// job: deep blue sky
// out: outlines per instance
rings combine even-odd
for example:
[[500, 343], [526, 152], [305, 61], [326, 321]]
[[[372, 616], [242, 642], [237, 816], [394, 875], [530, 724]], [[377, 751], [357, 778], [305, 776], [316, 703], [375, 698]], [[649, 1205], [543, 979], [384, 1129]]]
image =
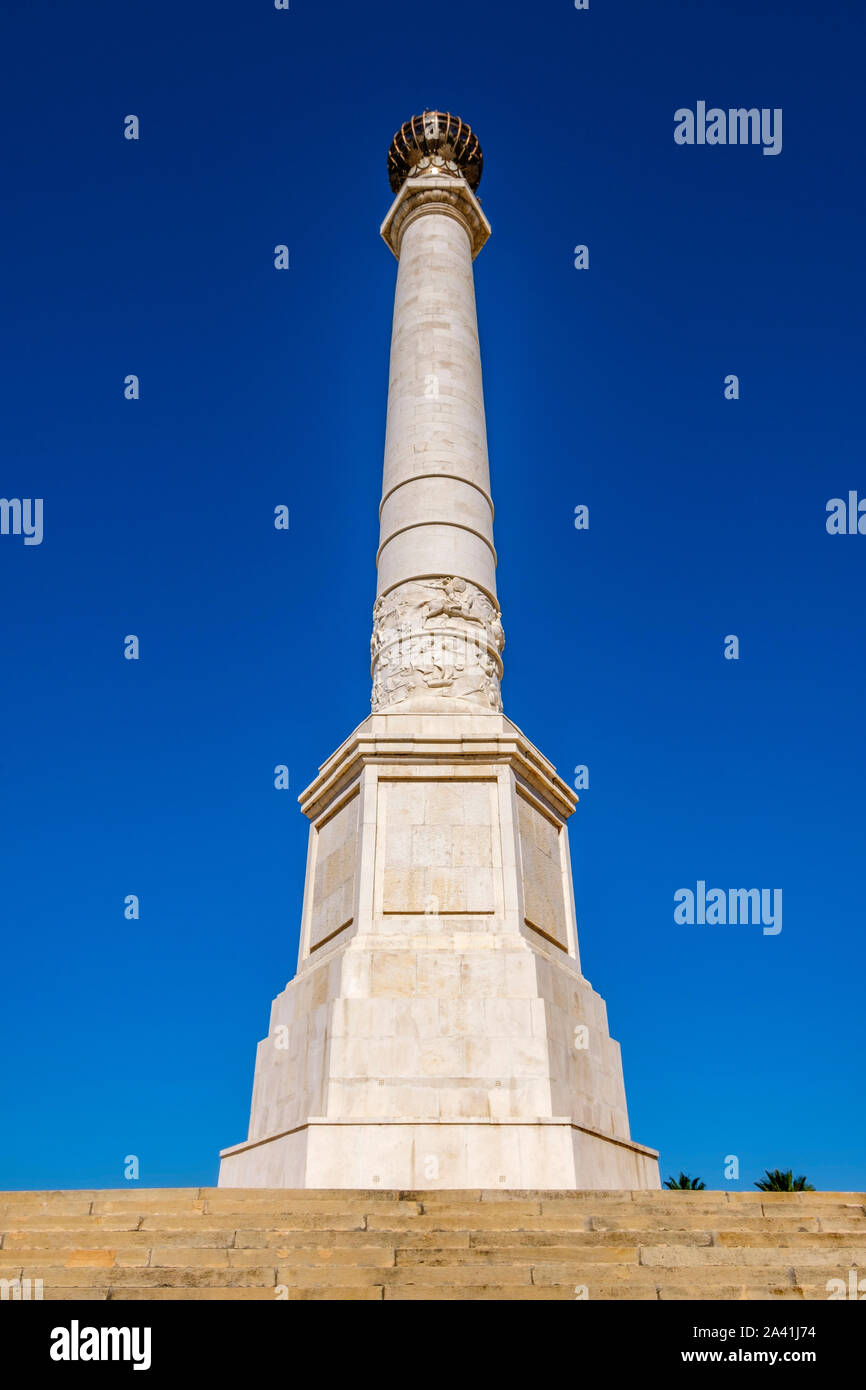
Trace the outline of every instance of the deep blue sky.
[[[293, 0], [289, 13], [255, 3], [10, 4], [5, 22], [3, 286], [10, 347], [3, 373], [1, 496], [45, 498], [44, 544], [0, 535], [2, 602], [2, 1188], [123, 1186], [123, 1156], [138, 1154], [144, 1185], [215, 1183], [219, 1148], [245, 1138], [256, 1041], [267, 1031], [269, 1002], [294, 972], [308, 828], [294, 798], [369, 709], [368, 659], [395, 263], [377, 233], [390, 201], [384, 158], [395, 127], [429, 104], [459, 112], [478, 131], [486, 158], [481, 193], [494, 235], [476, 265], [506, 650], [505, 709], [570, 781], [579, 762], [591, 769], [571, 830], [582, 960], [622, 1045], [633, 1136], [660, 1149], [663, 1175], [682, 1167], [720, 1188], [725, 1154], [738, 1154], [745, 1187], [767, 1166], [793, 1167], [823, 1188], [866, 1188], [863, 1072], [865, 537], [828, 537], [826, 500], [866, 486], [863, 431], [863, 8], [858, 2], [593, 0], [584, 14], [568, 0], [423, 6]], [[783, 108], [783, 152], [675, 145], [673, 112], [697, 104]], [[701, 878], [716, 886], [783, 888], [784, 928], [675, 926], [672, 894]], [[274, 764], [290, 766], [291, 792], [273, 790]], [[125, 634], [141, 636], [141, 661], [122, 659]], [[275, 504], [291, 507], [290, 532], [272, 530]], [[722, 659], [725, 634], [741, 637], [740, 662]], [[127, 893], [141, 895], [141, 921], [123, 920]], [[291, 271], [272, 268], [276, 243], [290, 245]], [[123, 400], [123, 378], [141, 376], [141, 401]], [[724, 401], [723, 378], [738, 373], [742, 399]], [[590, 245], [590, 271], [573, 269], [575, 244]], [[140, 141], [122, 139], [126, 114], [140, 116]], [[590, 531], [572, 526], [577, 503], [590, 505]]]

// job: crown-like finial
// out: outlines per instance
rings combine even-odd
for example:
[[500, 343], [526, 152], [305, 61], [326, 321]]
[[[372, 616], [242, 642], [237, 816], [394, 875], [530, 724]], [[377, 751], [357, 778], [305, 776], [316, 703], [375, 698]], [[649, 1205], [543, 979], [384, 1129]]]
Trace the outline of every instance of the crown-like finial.
[[458, 117], [449, 113], [428, 110], [404, 123], [393, 139], [388, 154], [388, 171], [390, 186], [396, 195], [409, 175], [432, 169], [462, 175], [473, 192], [478, 188], [482, 176], [483, 158], [479, 141], [469, 126]]

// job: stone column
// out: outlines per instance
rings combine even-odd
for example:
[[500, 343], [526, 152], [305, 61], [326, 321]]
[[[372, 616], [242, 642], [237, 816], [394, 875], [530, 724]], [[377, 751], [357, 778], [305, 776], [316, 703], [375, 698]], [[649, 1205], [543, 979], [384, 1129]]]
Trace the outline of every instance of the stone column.
[[566, 824], [577, 802], [573, 790], [500, 708], [502, 630], [497, 601], [485, 424], [472, 263], [490, 231], [476, 196], [482, 154], [470, 129], [453, 116], [427, 112], [401, 127], [388, 157], [395, 200], [381, 231], [398, 260], [372, 654], [373, 710], [322, 766], [299, 800], [310, 827], [297, 975], [273, 1002], [269, 1035], [259, 1043], [248, 1139], [222, 1152], [220, 1186], [318, 1188], [657, 1188], [657, 1154], [631, 1139], [619, 1047], [609, 1034], [605, 1003], [581, 973]]
[[[396, 704], [455, 712], [461, 708], [500, 709], [503, 633], [496, 596], [493, 518], [472, 262], [491, 231], [462, 166], [440, 154], [424, 153], [415, 145], [413, 172], [402, 181], [381, 233], [399, 262], [393, 322], [376, 599], [372, 645], [373, 710], [380, 710]], [[447, 118], [425, 112], [425, 150], [443, 149]]]

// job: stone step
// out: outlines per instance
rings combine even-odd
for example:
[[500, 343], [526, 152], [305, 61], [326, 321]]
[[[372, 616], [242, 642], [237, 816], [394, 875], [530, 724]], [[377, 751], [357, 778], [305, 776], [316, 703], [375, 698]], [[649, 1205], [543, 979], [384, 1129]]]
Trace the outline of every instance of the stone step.
[[[545, 1251], [548, 1247], [587, 1252], [615, 1248], [666, 1245], [675, 1238], [678, 1245], [710, 1245], [799, 1246], [834, 1249], [852, 1241], [849, 1234], [813, 1233], [783, 1233], [776, 1242], [746, 1233], [668, 1232], [663, 1230], [610, 1232], [442, 1231], [396, 1233], [387, 1231], [356, 1230], [324, 1232], [327, 1249], [375, 1248], [380, 1249], [456, 1249], [495, 1250], [499, 1248]], [[76, 1227], [67, 1231], [7, 1231], [0, 1252], [1, 1259], [40, 1257], [47, 1263], [63, 1263], [72, 1252], [82, 1250], [126, 1252], [132, 1254], [157, 1247], [209, 1252], [217, 1259], [229, 1249], [261, 1250], [322, 1248], [322, 1231], [282, 1231], [269, 1229], [206, 1231], [194, 1230], [109, 1232]]]
[[488, 1192], [280, 1191], [200, 1188], [74, 1192], [0, 1193], [0, 1277], [4, 1296], [14, 1296], [14, 1280], [41, 1280], [43, 1299], [275, 1300], [546, 1300], [619, 1299], [776, 1300], [828, 1299], [830, 1279], [866, 1281], [866, 1196], [855, 1193]]

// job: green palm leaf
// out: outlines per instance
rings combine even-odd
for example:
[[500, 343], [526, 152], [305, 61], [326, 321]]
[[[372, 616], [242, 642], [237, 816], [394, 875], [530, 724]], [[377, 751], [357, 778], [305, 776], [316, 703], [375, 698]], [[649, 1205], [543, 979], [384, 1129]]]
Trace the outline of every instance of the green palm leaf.
[[669, 1177], [663, 1184], [666, 1189], [673, 1190], [705, 1190], [705, 1184], [698, 1178], [692, 1178], [681, 1171], [678, 1178]]
[[764, 1192], [786, 1191], [815, 1191], [814, 1185], [808, 1183], [805, 1174], [794, 1178], [792, 1169], [785, 1170], [775, 1169], [773, 1170], [766, 1170], [764, 1178], [755, 1182], [754, 1186]]

